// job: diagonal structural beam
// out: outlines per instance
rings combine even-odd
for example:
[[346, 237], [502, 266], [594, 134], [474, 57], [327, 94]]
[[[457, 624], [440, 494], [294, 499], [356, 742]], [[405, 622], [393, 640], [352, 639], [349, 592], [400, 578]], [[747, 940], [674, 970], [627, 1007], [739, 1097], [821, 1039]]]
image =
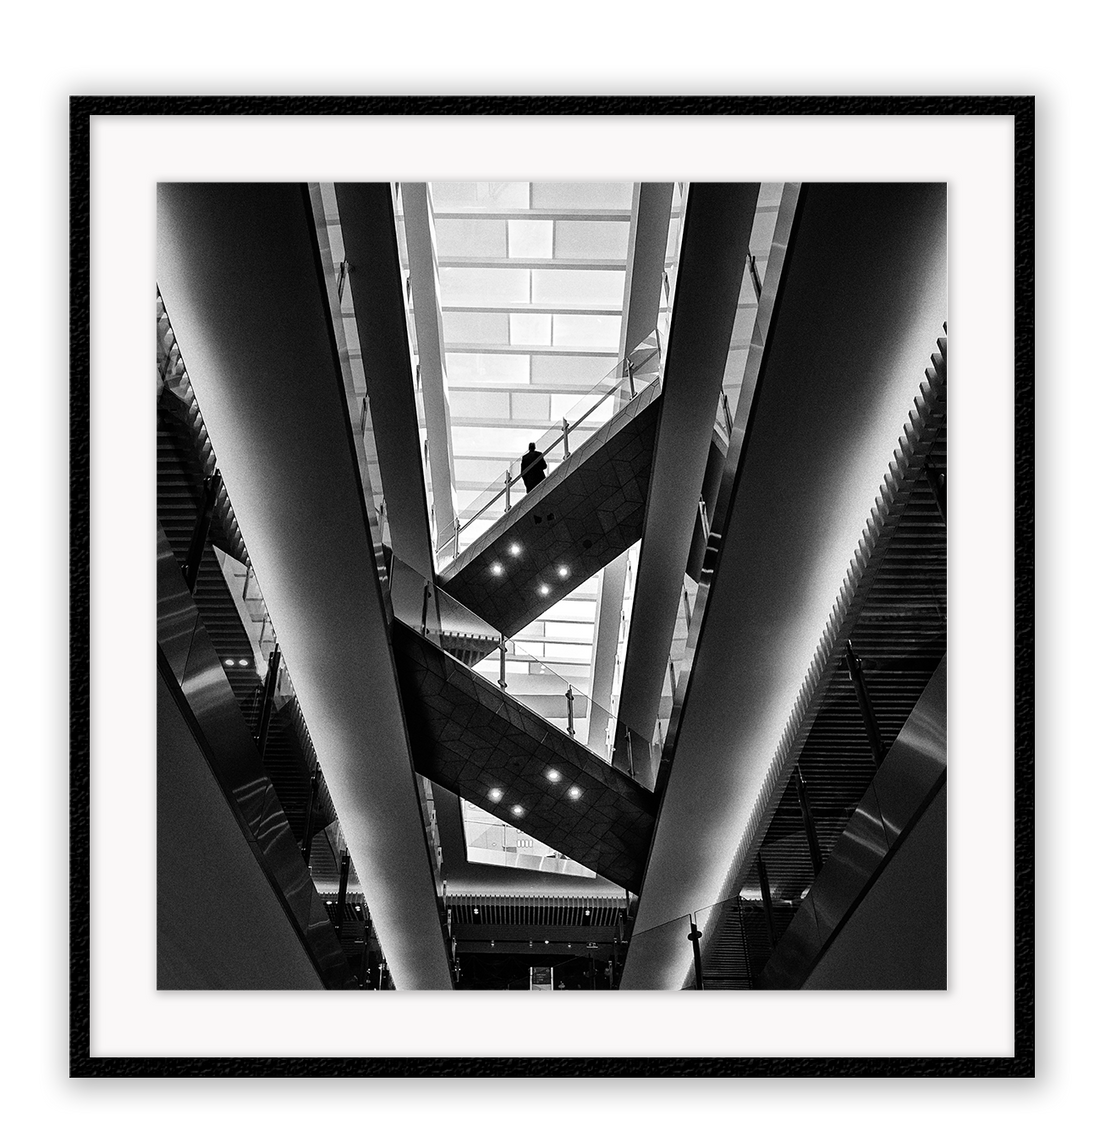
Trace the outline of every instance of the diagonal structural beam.
[[289, 670], [395, 983], [400, 988], [451, 988], [451, 978], [390, 642], [332, 325], [307, 187], [276, 184], [161, 184], [158, 195], [158, 279], [215, 452]]
[[437, 545], [442, 545], [454, 529], [454, 467], [437, 257], [430, 191], [426, 183], [401, 183], [401, 190], [414, 312], [419, 371], [428, 441], [428, 450]]
[[679, 987], [692, 967], [687, 944], [668, 957], [649, 957], [637, 935], [736, 895], [747, 868], [753, 833], [775, 784], [770, 769], [846, 573], [924, 373], [929, 345], [941, 327], [946, 307], [946, 187], [932, 184], [803, 185], [759, 380], [692, 668], [623, 980], [624, 988]]
[[403, 296], [404, 282], [400, 264], [391, 188], [387, 183], [337, 184], [335, 188], [346, 259], [352, 266], [350, 281], [372, 419], [380, 427], [375, 436], [393, 550], [398, 557], [424, 575], [431, 575], [433, 562], [427, 495], [424, 480], [415, 393]]
[[[672, 183], [638, 183], [634, 188], [624, 293], [622, 326], [618, 359], [623, 360], [630, 348], [641, 343], [657, 326], [674, 188]], [[597, 604], [592, 656], [592, 694], [595, 704], [589, 724], [589, 746], [603, 752], [608, 720], [604, 711], [610, 710], [627, 568], [628, 555], [624, 553], [605, 568], [601, 580]]]
[[[664, 372], [664, 386], [634, 596], [634, 613], [646, 615], [646, 622], [630, 624], [619, 709], [621, 720], [651, 739], [654, 731], [692, 538], [742, 280], [744, 261], [755, 216], [760, 184], [692, 184], [684, 222], [676, 300]], [[638, 779], [652, 789], [656, 779], [656, 757], [650, 754], [638, 771]]]

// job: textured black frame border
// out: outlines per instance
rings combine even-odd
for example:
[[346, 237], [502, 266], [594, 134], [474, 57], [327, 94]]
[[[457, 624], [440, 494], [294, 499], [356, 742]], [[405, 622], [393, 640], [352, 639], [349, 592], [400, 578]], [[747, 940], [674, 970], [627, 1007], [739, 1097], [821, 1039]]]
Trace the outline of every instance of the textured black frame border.
[[[930, 97], [575, 97], [378, 97], [74, 97], [70, 102], [70, 1075], [74, 1077], [652, 1077], [1034, 1077], [1034, 97], [1004, 96]], [[1015, 1007], [1013, 1056], [988, 1058], [203, 1058], [92, 1057], [90, 1053], [90, 919], [89, 492], [90, 426], [85, 413], [90, 401], [90, 137], [92, 116], [204, 115], [861, 115], [1011, 116], [1014, 120], [1015, 414]]]

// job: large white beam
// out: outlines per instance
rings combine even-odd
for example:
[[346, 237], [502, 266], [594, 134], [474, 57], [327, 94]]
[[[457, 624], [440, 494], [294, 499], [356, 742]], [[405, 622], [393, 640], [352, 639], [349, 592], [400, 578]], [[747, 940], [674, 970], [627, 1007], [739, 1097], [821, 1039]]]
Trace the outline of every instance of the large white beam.
[[[634, 186], [628, 247], [622, 323], [618, 359], [622, 359], [657, 327], [673, 194], [673, 183], [639, 183]], [[629, 553], [624, 553], [604, 569], [601, 579], [592, 652], [592, 696], [596, 704], [589, 728], [588, 746], [603, 754], [607, 724], [605, 712], [610, 708]]]
[[622, 983], [627, 988], [680, 988], [692, 963], [688, 940], [661, 941], [671, 922], [735, 895], [746, 870], [732, 865], [770, 792], [764, 786], [792, 709], [905, 423], [946, 315], [946, 187], [935, 184], [803, 185], [755, 396], [697, 647]]
[[236, 516], [245, 540], [395, 983], [400, 988], [450, 988], [450, 973], [373, 551], [329, 316], [308, 191], [304, 186], [271, 184], [161, 185], [158, 197], [158, 279]]
[[441, 544], [454, 532], [454, 464], [438, 271], [438, 267], [430, 191], [426, 183], [401, 183], [401, 191], [414, 309], [414, 317], [428, 447], [437, 540]]
[[[690, 189], [685, 217], [675, 302], [664, 369], [663, 394], [634, 593], [633, 614], [645, 616], [645, 622], [631, 622], [619, 706], [620, 721], [649, 741], [655, 729], [713, 431], [759, 192], [759, 184], [695, 184]], [[652, 754], [639, 764], [638, 778], [651, 789], [655, 783], [657, 758]]]

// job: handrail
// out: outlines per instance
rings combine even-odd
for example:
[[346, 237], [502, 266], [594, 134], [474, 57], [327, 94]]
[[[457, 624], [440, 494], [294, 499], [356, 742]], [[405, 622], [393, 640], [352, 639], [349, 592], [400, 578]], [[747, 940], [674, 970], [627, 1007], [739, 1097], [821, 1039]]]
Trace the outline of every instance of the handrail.
[[[514, 477], [511, 473], [512, 464], [508, 464], [503, 487], [466, 520], [455, 519], [453, 534], [437, 549], [441, 551], [453, 541], [455, 558], [459, 557], [458, 546], [461, 532], [478, 519], [504, 495], [506, 502], [506, 511], [511, 509], [510, 495], [511, 489], [524, 475], [533, 469], [536, 461], [523, 467]], [[570, 423], [567, 417], [562, 417], [562, 431], [549, 442], [543, 445], [540, 454], [550, 452], [560, 444], [565, 443], [567, 460], [571, 454], [568, 450], [569, 431], [582, 425], [604, 402], [608, 397], [619, 392], [624, 378], [620, 378], [618, 382], [603, 392], [595, 402]], [[633, 354], [619, 361], [611, 371], [612, 374], [622, 366], [626, 366], [630, 395], [623, 407], [630, 403], [638, 394], [634, 381], [637, 368], [632, 360]], [[657, 384], [660, 380], [660, 351], [658, 347], [648, 345], [644, 342], [635, 349], [635, 353], [644, 348], [650, 352], [642, 366], [657, 356]]]

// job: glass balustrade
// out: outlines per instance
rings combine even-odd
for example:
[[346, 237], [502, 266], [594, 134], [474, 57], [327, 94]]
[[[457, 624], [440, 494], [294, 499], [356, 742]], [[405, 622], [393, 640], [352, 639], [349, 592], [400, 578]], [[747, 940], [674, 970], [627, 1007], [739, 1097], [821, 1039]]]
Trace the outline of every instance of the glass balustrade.
[[[639, 394], [661, 379], [661, 355], [658, 346], [658, 336], [655, 331], [613, 368], [566, 412], [561, 421], [554, 424], [534, 441], [535, 448], [553, 468], [581, 450], [594, 433]], [[437, 539], [437, 554], [442, 564], [452, 560], [494, 521], [509, 510], [523, 496], [524, 488], [520, 459], [516, 458], [469, 503], [461, 510], [455, 524], [441, 529]]]
[[[606, 763], [632, 777], [659, 756], [662, 740], [659, 731], [647, 736], [598, 705], [576, 680], [565, 678], [523, 649], [523, 640], [504, 637], [476, 614], [395, 557], [391, 569], [393, 616], [464, 665], [495, 684], [534, 713], [573, 738]], [[594, 742], [589, 734], [592, 722], [605, 729]]]

